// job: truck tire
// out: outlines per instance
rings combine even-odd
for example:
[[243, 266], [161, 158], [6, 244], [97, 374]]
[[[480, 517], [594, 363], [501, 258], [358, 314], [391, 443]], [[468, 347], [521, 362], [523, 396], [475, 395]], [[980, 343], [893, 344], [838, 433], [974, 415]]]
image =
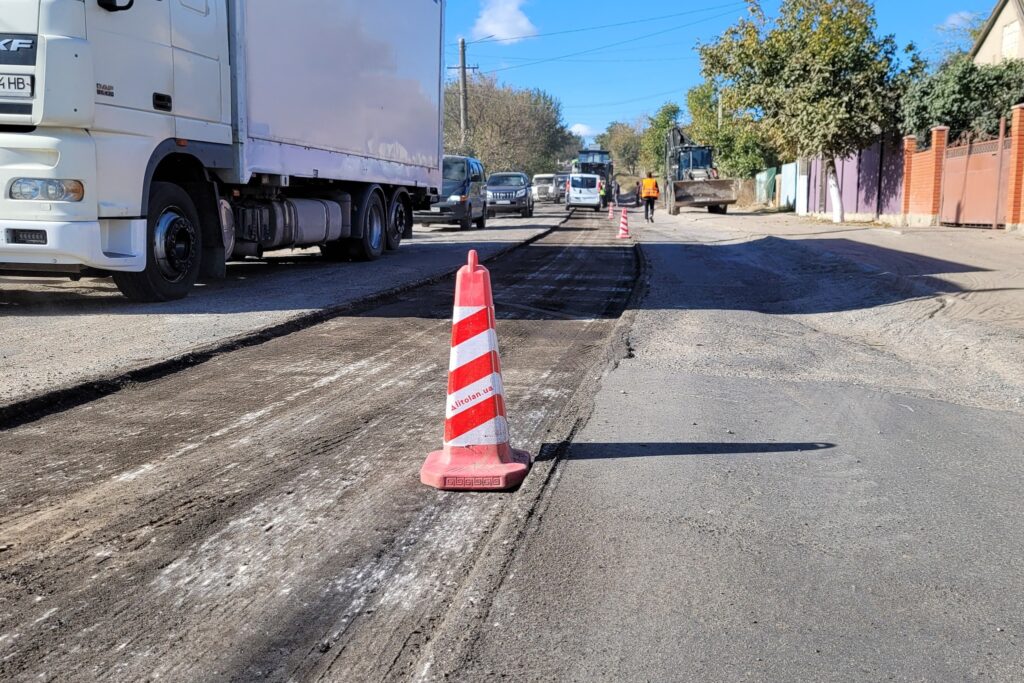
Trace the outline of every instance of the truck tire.
[[357, 212], [355, 218], [361, 237], [349, 240], [349, 252], [353, 260], [362, 261], [372, 261], [378, 259], [385, 251], [387, 224], [387, 216], [384, 205], [379, 192], [369, 189], [364, 195]]
[[485, 208], [485, 211], [481, 213], [481, 215], [476, 221], [476, 225], [477, 229], [482, 230], [486, 229], [486, 223], [488, 216], [488, 212]]
[[466, 231], [471, 229], [473, 224], [472, 211], [472, 206], [467, 206], [467, 215], [463, 218], [462, 218], [458, 224], [461, 230]]
[[197, 281], [201, 267], [202, 231], [198, 213], [190, 196], [176, 184], [156, 181], [152, 183], [150, 190], [147, 225], [146, 268], [142, 272], [134, 273], [114, 272], [113, 279], [118, 288], [128, 299], [138, 302], [164, 302], [185, 298]]
[[401, 192], [396, 192], [391, 200], [388, 213], [388, 221], [386, 233], [385, 248], [390, 251], [397, 250], [404, 236], [412, 223], [412, 218], [405, 200], [405, 195]]

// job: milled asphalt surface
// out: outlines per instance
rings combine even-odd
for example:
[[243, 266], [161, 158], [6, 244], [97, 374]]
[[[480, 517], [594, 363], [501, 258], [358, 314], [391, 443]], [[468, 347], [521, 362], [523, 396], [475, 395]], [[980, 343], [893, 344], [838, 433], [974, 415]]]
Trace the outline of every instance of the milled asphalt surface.
[[464, 262], [467, 249], [475, 248], [483, 260], [546, 232], [566, 218], [561, 206], [539, 205], [534, 218], [504, 217], [489, 221], [487, 229], [463, 232], [449, 226], [415, 227], [413, 240], [405, 240], [399, 250], [371, 263], [331, 263], [322, 259], [316, 249], [269, 253], [266, 259], [229, 264], [227, 279], [200, 284], [186, 300], [159, 304], [135, 304], [123, 298], [109, 279], [28, 278], [0, 276], [0, 407], [84, 383], [109, 378], [201, 350], [318, 312], [349, 304], [393, 289], [453, 272]]
[[[690, 213], [641, 229], [651, 282], [630, 334], [631, 350], [604, 380], [592, 417], [569, 447], [500, 581], [472, 631], [456, 635], [466, 651], [453, 660], [440, 653], [421, 672], [424, 678], [586, 681], [899, 681], [1022, 680], [1024, 676], [1024, 422], [1022, 361], [973, 350], [1022, 340], [1014, 328], [953, 315], [935, 302], [950, 292], [922, 292], [918, 275], [893, 276], [814, 246], [736, 234], [755, 232], [757, 217], [725, 217], [709, 226], [702, 214]], [[950, 266], [915, 259], [932, 273], [950, 272]], [[967, 370], [949, 371], [959, 358]]]
[[[0, 681], [407, 681], [496, 528], [548, 480], [552, 460], [538, 460], [522, 488], [512, 493], [445, 493], [420, 484], [419, 468], [442, 441], [454, 283], [451, 277], [375, 301], [302, 330], [223, 353], [196, 364], [0, 429]], [[619, 240], [608, 221], [587, 211], [542, 238], [490, 262], [512, 443], [540, 457], [544, 441], [565, 439], [582, 420], [594, 386], [608, 361], [608, 347], [637, 279], [635, 249]]]

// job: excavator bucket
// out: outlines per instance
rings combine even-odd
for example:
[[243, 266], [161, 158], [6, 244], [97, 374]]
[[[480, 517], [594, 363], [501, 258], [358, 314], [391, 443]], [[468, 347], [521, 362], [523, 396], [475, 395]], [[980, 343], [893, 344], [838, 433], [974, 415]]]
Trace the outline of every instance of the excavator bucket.
[[713, 180], [675, 181], [674, 186], [675, 207], [682, 207], [688, 206], [693, 207], [726, 206], [734, 204], [738, 201], [738, 190], [736, 181], [729, 179]]

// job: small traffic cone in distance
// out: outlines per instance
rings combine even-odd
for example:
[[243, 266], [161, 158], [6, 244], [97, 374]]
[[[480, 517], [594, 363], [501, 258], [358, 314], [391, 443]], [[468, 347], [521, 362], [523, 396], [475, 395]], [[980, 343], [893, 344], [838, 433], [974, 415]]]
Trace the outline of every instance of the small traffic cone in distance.
[[489, 271], [478, 263], [477, 251], [470, 250], [467, 264], [457, 273], [443, 449], [429, 454], [421, 469], [421, 482], [437, 489], [467, 491], [505, 490], [522, 484], [533, 462], [529, 453], [512, 449], [510, 445], [495, 325], [495, 314]]
[[614, 220], [614, 206], [610, 205], [609, 206], [608, 220]]
[[628, 219], [628, 212], [625, 208], [622, 210], [618, 236], [617, 234], [617, 239], [630, 239], [631, 237], [629, 230]]

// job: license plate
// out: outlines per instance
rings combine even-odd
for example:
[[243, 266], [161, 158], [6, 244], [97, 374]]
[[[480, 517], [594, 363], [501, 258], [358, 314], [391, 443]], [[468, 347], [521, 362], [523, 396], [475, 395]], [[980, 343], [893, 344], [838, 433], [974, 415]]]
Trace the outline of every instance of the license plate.
[[27, 98], [32, 97], [32, 77], [28, 75], [18, 75], [0, 74], [0, 96], [10, 97]]
[[438, 206], [431, 206], [430, 211], [433, 213], [440, 213], [442, 209]]
[[512, 203], [511, 200], [498, 200], [497, 199], [496, 204], [501, 205], [509, 205]]

